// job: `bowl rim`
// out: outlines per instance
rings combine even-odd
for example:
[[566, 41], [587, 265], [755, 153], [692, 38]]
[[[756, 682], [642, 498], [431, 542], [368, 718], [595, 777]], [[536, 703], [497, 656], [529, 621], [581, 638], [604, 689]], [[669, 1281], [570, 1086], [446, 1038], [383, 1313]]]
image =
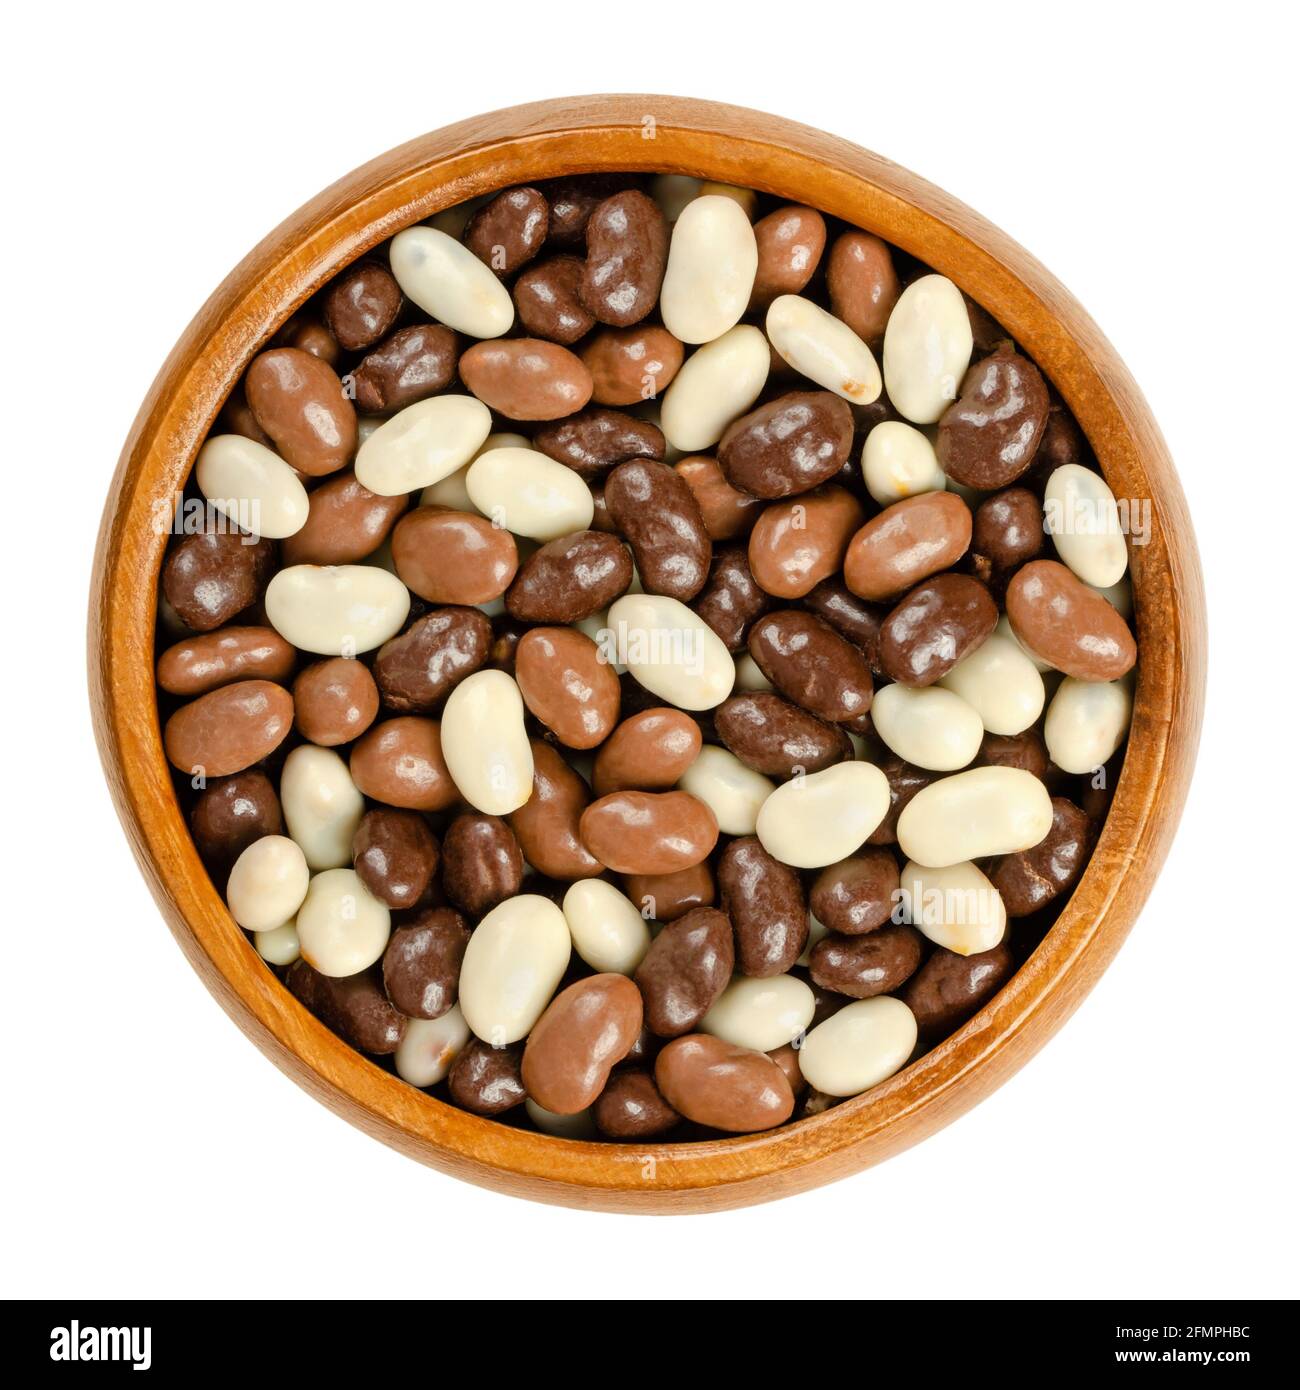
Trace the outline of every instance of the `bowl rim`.
[[[1204, 701], [1205, 615], [1199, 560], [1186, 502], [1160, 431], [1128, 370], [1087, 314], [1042, 265], [999, 230], [932, 184], [847, 141], [772, 115], [713, 102], [654, 95], [596, 95], [542, 101], [488, 113], [419, 137], [371, 161], [326, 189], [271, 232], [223, 281], [174, 346], [140, 408], [110, 486], [94, 562], [88, 632], [91, 703], [105, 779], [139, 863], [174, 935], [207, 986], [253, 1042], [292, 1078], [343, 1117], [394, 1147], [438, 1169], [498, 1190], [564, 1205], [622, 1211], [703, 1211], [771, 1199], [847, 1175], [904, 1149], [963, 1113], [1017, 1071], [1069, 1017], [1117, 951], [1147, 896], [1174, 834], [1191, 776]], [[147, 520], [181, 490], [200, 444], [248, 362], [287, 318], [337, 271], [400, 229], [482, 192], [559, 174], [625, 170], [684, 174], [753, 188], [811, 206], [878, 235], [948, 276], [996, 317], [1042, 368], [1079, 421], [1116, 496], [1151, 499], [1151, 542], [1129, 549], [1140, 653], [1128, 750], [1108, 817], [1084, 875], [1043, 942], [992, 1001], [954, 1034], [886, 1082], [813, 1118], [757, 1135], [681, 1143], [607, 1144], [562, 1139], [475, 1116], [437, 1100], [377, 1067], [327, 1030], [272, 975], [231, 917], [194, 849], [163, 755], [153, 669], [156, 591], [167, 535]]]

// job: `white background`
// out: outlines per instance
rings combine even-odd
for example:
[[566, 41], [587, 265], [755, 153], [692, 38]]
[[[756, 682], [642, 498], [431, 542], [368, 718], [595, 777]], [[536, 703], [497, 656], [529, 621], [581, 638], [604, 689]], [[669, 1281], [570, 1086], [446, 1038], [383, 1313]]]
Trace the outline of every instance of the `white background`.
[[[4, 796], [2, 1292], [9, 1295], [1034, 1297], [1296, 1295], [1296, 862], [1296, 417], [1295, 42], [1278, 6], [812, 5], [659, 4], [207, 5], [203, 6], [23, 6], [7, 23], [3, 304], [9, 379], [4, 456]], [[620, 89], [704, 96], [772, 110], [872, 147], [966, 200], [1036, 253], [1091, 310], [1142, 384], [1180, 467], [1206, 564], [1213, 666], [1198, 774], [1168, 865], [1127, 947], [1073, 1020], [1023, 1072], [959, 1123], [881, 1168], [775, 1205], [692, 1219], [619, 1217], [531, 1205], [454, 1182], [389, 1151], [311, 1101], [244, 1040], [182, 959], [139, 876], [105, 792], [87, 716], [82, 632], [91, 555], [106, 486], [140, 398], [193, 312], [247, 249], [294, 208], [351, 168], [407, 138], [484, 110], [547, 96]]]

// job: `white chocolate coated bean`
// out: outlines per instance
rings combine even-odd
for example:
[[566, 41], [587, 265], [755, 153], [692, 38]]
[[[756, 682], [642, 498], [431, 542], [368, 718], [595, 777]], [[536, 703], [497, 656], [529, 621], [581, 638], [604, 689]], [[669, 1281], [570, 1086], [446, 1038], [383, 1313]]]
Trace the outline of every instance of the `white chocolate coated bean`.
[[985, 731], [980, 715], [972, 705], [953, 691], [934, 686], [915, 689], [892, 683], [880, 689], [873, 699], [871, 713], [873, 727], [883, 742], [900, 757], [916, 766], [933, 771], [955, 771], [968, 765], [977, 754]]
[[468, 1041], [470, 1031], [458, 1004], [453, 1006], [448, 1012], [435, 1019], [410, 1019], [394, 1056], [395, 1067], [399, 1076], [410, 1084], [422, 1088], [431, 1086], [445, 1078], [455, 1058]]
[[[469, 495], [466, 483], [469, 464], [466, 464], [444, 478], [425, 487], [420, 497], [420, 505], [438, 505], [458, 511], [480, 514]], [[531, 442], [524, 436], [506, 432], [497, 432], [488, 435], [473, 457], [497, 448], [531, 448]]]
[[1007, 736], [1019, 734], [1036, 722], [1045, 704], [1045, 686], [1036, 666], [1018, 642], [993, 633], [976, 649], [956, 664], [939, 682], [940, 686], [957, 694], [975, 710], [986, 731]]
[[496, 906], [480, 922], [472, 934], [463, 959], [459, 987], [460, 1007], [474, 1035], [492, 1046], [502, 1047], [526, 1036], [548, 1004], [568, 965], [571, 947], [570, 931], [563, 913], [549, 898], [523, 893]]
[[1127, 577], [1112, 585], [1106, 586], [1089, 585], [1104, 597], [1124, 618], [1131, 618], [1133, 614], [1133, 599], [1131, 583]]
[[1110, 682], [1084, 682], [1068, 676], [1061, 683], [1049, 706], [1044, 726], [1044, 738], [1051, 760], [1065, 772], [1075, 774], [1091, 773], [1110, 759], [1127, 735], [1133, 707], [1128, 678]]
[[796, 868], [818, 868], [837, 862], [856, 851], [883, 820], [890, 803], [889, 783], [880, 769], [868, 762], [846, 762], [794, 779], [777, 787], [764, 803], [757, 816], [756, 833], [765, 850], [780, 862]]
[[1110, 488], [1099, 474], [1078, 464], [1065, 464], [1053, 471], [1048, 480], [1044, 498], [1045, 523], [1061, 560], [1084, 582], [1101, 590], [1120, 582], [1127, 570], [1127, 550], [1116, 501]]
[[650, 928], [636, 905], [612, 884], [600, 879], [584, 879], [573, 883], [565, 893], [562, 909], [578, 955], [597, 972], [632, 975], [651, 945]]
[[358, 447], [362, 444], [379, 428], [387, 421], [384, 416], [358, 416], [357, 421], [357, 437]]
[[255, 841], [244, 849], [233, 866], [227, 885], [227, 904], [236, 922], [246, 930], [257, 932], [271, 931], [292, 919], [306, 896], [310, 879], [308, 864], [301, 848], [291, 838], [270, 834]]
[[802, 980], [789, 974], [766, 978], [735, 977], [699, 1023], [699, 1030], [741, 1047], [767, 1052], [790, 1043], [805, 1032], [812, 1020], [816, 1005], [814, 991]]
[[917, 1024], [909, 1008], [900, 1000], [886, 995], [850, 1003], [810, 1031], [799, 1053], [799, 1067], [808, 1083], [817, 1090], [832, 1096], [852, 1096], [867, 1090], [893, 1075], [907, 1062], [917, 1042]]
[[760, 808], [776, 787], [773, 782], [744, 764], [727, 749], [706, 744], [678, 783], [678, 787], [704, 802], [713, 812], [723, 834], [741, 836], [753, 835]]
[[278, 966], [288, 966], [299, 958], [300, 950], [295, 921], [290, 920], [278, 927], [265, 931], [254, 932], [254, 946], [260, 956], [270, 964]]
[[327, 656], [353, 656], [378, 647], [401, 630], [410, 610], [410, 594], [401, 580], [387, 570], [374, 565], [315, 566], [298, 564], [281, 570], [269, 581], [264, 600], [268, 620], [278, 633], [300, 650]]
[[555, 1137], [577, 1140], [585, 1140], [595, 1136], [596, 1128], [589, 1109], [563, 1115], [547, 1110], [529, 1097], [524, 1102], [526, 1112], [540, 1130]]
[[296, 919], [301, 955], [319, 973], [332, 977], [347, 977], [366, 969], [383, 955], [390, 936], [390, 914], [387, 906], [371, 895], [358, 875], [351, 868], [336, 868], [314, 875]]
[[970, 769], [931, 783], [914, 796], [899, 817], [897, 828], [899, 846], [909, 859], [927, 867], [946, 867], [960, 862], [1029, 849], [1043, 840], [1051, 828], [1053, 812], [1048, 790], [1042, 781], [1024, 769], [996, 766]]
[[747, 308], [758, 264], [757, 242], [747, 214], [733, 198], [707, 193], [684, 206], [673, 229], [659, 304], [665, 328], [684, 344], [710, 343], [737, 324]]
[[472, 215], [490, 200], [490, 195], [480, 195], [443, 209], [428, 220], [430, 226], [446, 234], [459, 242]]
[[609, 609], [606, 627], [600, 637], [603, 655], [621, 657], [634, 678], [653, 694], [685, 711], [715, 708], [731, 694], [737, 668], [723, 641], [690, 609], [671, 597], [638, 594], [622, 596]]
[[437, 483], [467, 464], [488, 438], [491, 428], [491, 414], [487, 406], [470, 395], [450, 394], [419, 401], [397, 412], [369, 437], [358, 451], [355, 467], [356, 480], [378, 496], [398, 496]]
[[1007, 918], [1004, 904], [998, 891], [982, 871], [973, 863], [966, 861], [940, 868], [925, 867], [908, 861], [900, 878], [909, 921], [934, 943], [960, 955], [966, 956], [991, 950], [1001, 942], [1005, 933]]
[[195, 470], [197, 484], [210, 505], [248, 532], [270, 539], [282, 539], [297, 533], [307, 521], [309, 506], [307, 492], [291, 466], [270, 449], [242, 436], [229, 434], [210, 437], [198, 454]]
[[688, 204], [701, 196], [702, 184], [698, 178], [682, 175], [660, 174], [651, 181], [651, 195], [670, 224], [675, 222]]
[[750, 325], [738, 325], [695, 351], [685, 362], [663, 396], [660, 423], [665, 436], [674, 447], [685, 453], [701, 452], [716, 444], [729, 424], [747, 411], [758, 397], [768, 376], [771, 360], [767, 339], [759, 329]]
[[492, 270], [458, 240], [432, 227], [412, 227], [397, 234], [390, 245], [390, 263], [393, 274], [405, 295], [443, 324], [478, 339], [491, 339], [508, 332], [514, 320], [514, 306], [509, 292]]
[[496, 525], [518, 535], [544, 542], [590, 527], [595, 512], [591, 490], [577, 472], [531, 448], [504, 447], [479, 454], [466, 473], [466, 488], [476, 509]]
[[876, 425], [867, 436], [862, 453], [862, 470], [867, 489], [874, 500], [884, 507], [913, 496], [946, 489], [948, 481], [939, 464], [933, 443], [922, 431], [904, 422], [890, 420]]
[[745, 652], [735, 659], [735, 679], [734, 688], [739, 691], [752, 692], [772, 691], [773, 687], [749, 653]]
[[794, 370], [826, 389], [856, 404], [870, 404], [879, 397], [882, 387], [881, 374], [870, 348], [848, 325], [807, 298], [795, 295], [781, 295], [769, 307], [765, 321], [767, 334], [782, 359]]
[[445, 704], [440, 733], [443, 756], [454, 783], [464, 799], [482, 813], [503, 816], [521, 807], [532, 795], [533, 760], [525, 726], [523, 700], [514, 679], [504, 671], [489, 669], [475, 672], [455, 687]]
[[891, 313], [886, 327], [883, 349], [884, 382], [891, 402], [903, 417], [917, 424], [934, 424], [957, 395], [970, 360], [974, 342], [965, 303], [957, 287], [943, 276], [932, 274], [917, 279], [902, 292]]
[[734, 185], [706, 180], [699, 185], [699, 196], [717, 195], [730, 199], [737, 203], [745, 213], [747, 218], [752, 221], [757, 208], [757, 195], [754, 190]]
[[281, 776], [280, 793], [285, 823], [290, 836], [301, 848], [309, 868], [315, 871], [352, 865], [352, 842], [365, 811], [364, 798], [353, 782], [346, 763], [334, 750], [307, 744], [292, 749], [286, 758]]

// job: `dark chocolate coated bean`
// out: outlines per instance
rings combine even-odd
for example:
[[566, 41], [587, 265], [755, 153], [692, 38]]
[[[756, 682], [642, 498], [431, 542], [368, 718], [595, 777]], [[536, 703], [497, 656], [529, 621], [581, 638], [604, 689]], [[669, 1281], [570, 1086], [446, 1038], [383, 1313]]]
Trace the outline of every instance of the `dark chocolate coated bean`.
[[814, 881], [810, 894], [810, 907], [814, 916], [833, 932], [845, 935], [857, 935], [873, 931], [888, 922], [894, 910], [900, 885], [900, 870], [896, 859], [889, 849], [882, 847], [866, 847], [851, 857], [822, 869]]
[[411, 1018], [434, 1019], [445, 1015], [456, 1002], [461, 966], [470, 937], [469, 928], [458, 912], [448, 906], [424, 910], [415, 920], [393, 930], [382, 963], [384, 986], [389, 999], [401, 1013]]
[[454, 378], [458, 356], [458, 340], [454, 331], [441, 324], [418, 324], [399, 330], [365, 356], [349, 376], [356, 407], [366, 414], [384, 414], [396, 411], [425, 398], [448, 386]]
[[592, 211], [586, 223], [587, 256], [581, 290], [583, 303], [599, 322], [622, 328], [643, 320], [656, 304], [666, 265], [669, 235], [666, 220], [655, 202], [640, 190], [628, 190], [601, 201]]
[[546, 425], [535, 434], [533, 444], [538, 451], [570, 468], [588, 481], [596, 480], [614, 466], [635, 459], [662, 460], [666, 450], [666, 440], [661, 430], [653, 424], [623, 412], [602, 407], [595, 407], [553, 424]]
[[760, 498], [778, 499], [809, 490], [832, 478], [847, 460], [853, 440], [853, 415], [845, 399], [824, 391], [792, 391], [760, 406], [732, 423], [723, 434], [716, 457], [730, 485]]
[[[524, 271], [515, 283], [512, 293], [519, 320], [530, 335], [569, 347], [585, 336], [594, 325], [595, 320], [582, 303], [579, 291], [584, 268], [582, 260], [573, 256], [557, 256], [541, 262]], [[583, 360], [590, 372], [592, 366], [584, 353]]]
[[880, 640], [880, 661], [886, 673], [901, 684], [912, 687], [931, 686], [986, 639], [998, 622], [998, 609], [986, 586], [970, 576], [949, 573], [937, 576], [914, 588], [890, 613], [882, 625]]
[[372, 672], [386, 707], [401, 712], [426, 712], [436, 709], [459, 682], [485, 665], [492, 640], [491, 622], [479, 609], [467, 607], [445, 607], [429, 612], [379, 649]]
[[361, 1051], [374, 1055], [387, 1055], [396, 1051], [406, 1030], [407, 1018], [395, 1009], [384, 993], [377, 968], [347, 977], [328, 977], [315, 970], [300, 958], [289, 967], [285, 981], [290, 992], [327, 1027]]
[[352, 850], [354, 869], [370, 893], [392, 909], [400, 910], [416, 907], [428, 888], [438, 864], [439, 853], [437, 843], [426, 821], [418, 812], [384, 807], [367, 810], [354, 836]]
[[745, 976], [765, 978], [786, 973], [796, 963], [806, 944], [809, 931], [808, 910], [799, 873], [769, 855], [756, 837], [745, 837], [730, 842], [719, 861], [717, 873], [723, 910], [731, 921], [735, 932], [737, 969]]
[[945, 473], [958, 483], [983, 490], [1005, 487], [1027, 471], [1034, 459], [1047, 421], [1049, 401], [1046, 386], [1036, 366], [1005, 343], [989, 356], [971, 366], [964, 377], [958, 399], [947, 408], [940, 421], [936, 454]]
[[351, 268], [335, 280], [325, 295], [323, 308], [326, 324], [340, 347], [350, 352], [367, 350], [388, 333], [400, 313], [404, 296], [388, 268], [372, 262], [366, 262]]
[[502, 278], [511, 274], [536, 256], [546, 239], [548, 231], [549, 211], [546, 197], [536, 188], [523, 186], [504, 190], [475, 211], [466, 226], [463, 240], [467, 247]]
[[190, 814], [190, 827], [195, 843], [215, 882], [223, 887], [231, 867], [246, 847], [264, 836], [282, 834], [282, 816], [279, 800], [271, 780], [261, 770], [249, 770], [210, 782], [197, 798]]
[[691, 1032], [727, 986], [735, 964], [732, 925], [724, 914], [712, 908], [700, 906], [663, 928], [635, 972], [635, 981], [644, 999], [646, 1024], [657, 1037], [674, 1038]]
[[605, 608], [630, 587], [633, 573], [632, 558], [626, 546], [616, 537], [592, 530], [575, 532], [545, 544], [525, 560], [505, 595], [506, 610], [519, 621], [531, 623], [575, 623]]
[[943, 948], [936, 949], [922, 967], [907, 983], [900, 996], [912, 1012], [923, 1037], [934, 1039], [947, 1035], [985, 1005], [1009, 979], [1016, 966], [1010, 949], [1005, 941], [989, 951], [964, 957]]
[[481, 917], [502, 902], [518, 893], [522, 885], [524, 865], [522, 851], [514, 832], [506, 822], [495, 816], [473, 811], [458, 815], [444, 832], [442, 850], [442, 885], [449, 901], [473, 917]]
[[766, 615], [753, 626], [749, 639], [749, 650], [760, 670], [782, 694], [815, 716], [833, 722], [845, 722], [869, 711], [873, 692], [872, 672], [863, 653], [816, 616], [799, 610], [787, 609]]
[[645, 591], [687, 602], [701, 591], [709, 574], [712, 546], [693, 493], [673, 469], [663, 462], [640, 459], [618, 464], [605, 480], [604, 497], [611, 518], [631, 547]]
[[999, 857], [988, 870], [989, 879], [1000, 894], [1009, 917], [1022, 917], [1044, 908], [1072, 888], [1082, 872], [1093, 836], [1091, 823], [1084, 811], [1065, 798], [1054, 796], [1052, 825], [1046, 837], [1033, 848]]
[[832, 932], [817, 943], [810, 952], [810, 972], [813, 980], [820, 986], [856, 999], [864, 999], [894, 992], [916, 972], [923, 956], [923, 937], [913, 926], [887, 925], [865, 934], [847, 936]]
[[707, 579], [692, 607], [733, 654], [745, 649], [751, 625], [771, 607], [771, 597], [757, 582], [751, 571], [747, 546], [739, 543], [721, 547], [715, 552]]
[[275, 566], [275, 543], [232, 530], [188, 535], [172, 549], [163, 567], [162, 584], [163, 594], [186, 626], [197, 632], [207, 632], [222, 626], [261, 598]]
[[743, 763], [766, 776], [787, 780], [798, 772], [813, 773], [853, 757], [853, 745], [841, 727], [818, 718], [772, 692], [754, 692], [731, 697], [714, 711], [715, 727], [725, 746]]
[[455, 1104], [475, 1114], [486, 1116], [500, 1115], [524, 1102], [526, 1093], [521, 1076], [522, 1046], [517, 1044], [502, 1048], [494, 1048], [473, 1036], [457, 1056], [448, 1075], [449, 1094]]
[[624, 1140], [638, 1140], [661, 1135], [680, 1123], [681, 1118], [663, 1098], [649, 1072], [629, 1069], [615, 1072], [593, 1106], [592, 1115], [597, 1130], [608, 1138]]

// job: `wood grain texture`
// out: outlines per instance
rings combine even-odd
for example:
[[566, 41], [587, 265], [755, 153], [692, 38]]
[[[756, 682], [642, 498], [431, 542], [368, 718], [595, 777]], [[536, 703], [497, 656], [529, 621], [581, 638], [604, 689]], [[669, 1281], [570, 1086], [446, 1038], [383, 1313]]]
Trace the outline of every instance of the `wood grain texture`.
[[[1067, 1019], [1115, 954], [1150, 891], [1178, 822], [1193, 766], [1202, 713], [1206, 643], [1200, 566], [1186, 504], [1161, 434], [1127, 369], [1087, 314], [1035, 259], [968, 208], [912, 174], [847, 142], [766, 114], [712, 103], [656, 96], [593, 96], [530, 104], [482, 116], [411, 141], [334, 184], [270, 234], [222, 283], [173, 349], [140, 410], [112, 481], [95, 561], [88, 634], [92, 708], [105, 775], [138, 861], [189, 962], [246, 1034], [287, 1073], [336, 1112], [392, 1146], [445, 1172], [511, 1193], [566, 1205], [626, 1211], [702, 1211], [771, 1199], [846, 1175], [895, 1154], [962, 1114], [1021, 1067]], [[1131, 550], [1140, 656], [1131, 741], [1109, 817], [1085, 876], [1040, 948], [992, 1003], [939, 1047], [872, 1092], [806, 1121], [762, 1135], [699, 1143], [623, 1146], [565, 1141], [484, 1120], [442, 1104], [372, 1065], [307, 1014], [268, 971], [232, 921], [199, 860], [176, 802], [162, 751], [152, 669], [156, 587], [167, 537], [152, 527], [152, 504], [180, 490], [200, 443], [248, 361], [285, 319], [339, 269], [397, 230], [466, 198], [517, 182], [576, 172], [640, 169], [690, 174], [752, 187], [811, 205], [878, 234], [947, 275], [998, 318], [1043, 368], [1077, 417], [1116, 496], [1152, 499], [1151, 544]]]

